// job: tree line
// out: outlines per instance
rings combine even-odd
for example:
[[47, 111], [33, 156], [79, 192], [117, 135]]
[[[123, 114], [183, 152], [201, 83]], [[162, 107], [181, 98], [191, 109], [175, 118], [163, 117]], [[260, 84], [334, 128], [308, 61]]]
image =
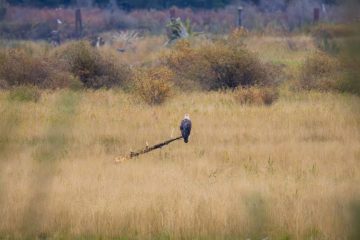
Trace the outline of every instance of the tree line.
[[16, 5], [36, 7], [59, 7], [78, 6], [76, 5], [85, 6], [95, 6], [103, 8], [106, 7], [110, 7], [114, 5], [124, 8], [158, 8], [156, 9], [167, 8], [173, 6], [183, 7], [206, 8], [220, 8], [225, 6], [231, 2], [231, 0], [7, 0], [8, 3], [12, 5]]
[[[205, 8], [209, 9], [216, 8], [220, 8], [224, 7], [234, 1], [231, 0], [7, 0], [8, 3], [12, 5], [28, 6], [33, 7], [58, 7], [81, 6], [94, 6], [103, 8], [116, 6], [128, 10], [140, 8], [152, 8], [159, 9], [168, 8], [172, 6], [182, 7]], [[262, 0], [243, 0], [243, 2], [252, 3], [256, 5], [261, 4]], [[283, 2], [283, 4], [288, 4], [292, 1], [297, 1], [295, 0], [278, 0], [274, 2]], [[337, 2], [335, 0], [323, 0], [323, 2], [328, 4]]]

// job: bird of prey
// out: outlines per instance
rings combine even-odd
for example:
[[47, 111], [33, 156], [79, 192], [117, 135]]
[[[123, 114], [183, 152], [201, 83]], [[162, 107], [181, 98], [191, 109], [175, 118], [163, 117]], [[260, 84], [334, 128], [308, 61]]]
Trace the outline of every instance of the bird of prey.
[[185, 143], [189, 142], [188, 141], [188, 139], [190, 135], [191, 129], [191, 124], [192, 126], [189, 114], [185, 114], [185, 116], [183, 120], [181, 122], [180, 127], [181, 133]]

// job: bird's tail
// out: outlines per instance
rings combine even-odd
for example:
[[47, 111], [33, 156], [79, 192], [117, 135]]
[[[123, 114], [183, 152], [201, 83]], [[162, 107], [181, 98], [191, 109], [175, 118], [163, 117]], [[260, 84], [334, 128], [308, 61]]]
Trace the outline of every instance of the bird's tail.
[[187, 143], [188, 143], [188, 138], [184, 138], [184, 142]]

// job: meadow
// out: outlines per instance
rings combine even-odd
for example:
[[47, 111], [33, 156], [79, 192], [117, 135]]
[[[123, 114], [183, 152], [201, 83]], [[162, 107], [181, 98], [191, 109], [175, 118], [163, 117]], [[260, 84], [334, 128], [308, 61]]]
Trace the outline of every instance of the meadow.
[[[44, 42], [20, 41], [0, 41], [0, 239], [259, 239], [296, 240], [305, 239], [354, 240], [360, 238], [360, 164], [360, 113], [358, 48], [348, 42], [359, 43], [359, 36], [345, 25], [320, 25], [305, 31], [294, 33], [260, 33], [237, 29], [226, 35], [201, 34], [165, 47], [166, 36], [160, 35], [137, 35], [125, 33], [104, 46], [96, 48], [84, 41], [70, 41], [56, 47]], [[180, 135], [179, 125], [185, 113], [190, 113], [193, 127], [189, 143], [177, 141], [163, 148], [133, 159], [124, 159], [130, 152]], [[105, 39], [114, 33], [109, 32], [102, 35]], [[323, 37], [316, 33], [332, 33]]]
[[[295, 94], [284, 91], [278, 101], [271, 106], [241, 106], [226, 92], [180, 94], [161, 106], [148, 108], [126, 93], [114, 91], [99, 91], [73, 92], [65, 90], [54, 92], [43, 92], [40, 102], [14, 102], [8, 99], [8, 92], [2, 92], [0, 96], [1, 106], [1, 214], [0, 231], [3, 237], [18, 238], [29, 236], [49, 237], [53, 239], [62, 239], [70, 237], [132, 239], [265, 239], [350, 239], [354, 209], [350, 208], [359, 197], [360, 117], [360, 101], [356, 96], [314, 92]], [[189, 112], [193, 122], [193, 131], [188, 145], [179, 140], [165, 148], [119, 164], [114, 162], [115, 157], [127, 154], [132, 150], [163, 140], [178, 134], [178, 126], [184, 112]]]

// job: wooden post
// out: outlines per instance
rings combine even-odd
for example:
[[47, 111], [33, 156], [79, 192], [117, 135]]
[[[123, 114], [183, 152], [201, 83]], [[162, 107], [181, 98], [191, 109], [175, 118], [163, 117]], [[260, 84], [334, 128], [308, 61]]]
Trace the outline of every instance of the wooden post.
[[76, 9], [75, 14], [75, 25], [76, 37], [81, 37], [82, 35], [83, 25], [82, 27], [82, 22], [81, 9]]
[[171, 8], [170, 11], [170, 18], [171, 20], [175, 20], [176, 16], [176, 12], [175, 8]]
[[313, 22], [315, 23], [319, 22], [320, 16], [320, 9], [318, 8], [314, 8], [314, 12], [313, 13], [314, 17], [313, 18]]
[[243, 7], [239, 6], [237, 10], [238, 10], [238, 20], [237, 24], [238, 28], [244, 27], [243, 26], [242, 19]]

